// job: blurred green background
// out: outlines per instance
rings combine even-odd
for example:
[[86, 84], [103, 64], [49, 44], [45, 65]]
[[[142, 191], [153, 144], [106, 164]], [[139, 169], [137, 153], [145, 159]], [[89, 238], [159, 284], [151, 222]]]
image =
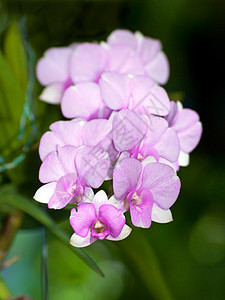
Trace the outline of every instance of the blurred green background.
[[[0, 299], [3, 300], [24, 295], [36, 300], [45, 299], [43, 295], [47, 293], [50, 300], [73, 299], [79, 300], [144, 299], [166, 300], [171, 299], [185, 299], [223, 300], [225, 296], [225, 141], [224, 61], [225, 45], [224, 41], [225, 31], [225, 1], [214, 0], [112, 1], [49, 1], [1, 0], [0, 5], [0, 182]], [[62, 119], [59, 107], [49, 105], [38, 100], [38, 96], [42, 90], [35, 77], [35, 64], [46, 49], [55, 46], [63, 46], [75, 42], [104, 40], [115, 28], [126, 28], [134, 31], [139, 30], [145, 35], [160, 39], [170, 62], [171, 74], [166, 88], [176, 101], [182, 96], [184, 106], [197, 110], [203, 123], [203, 135], [199, 146], [191, 155], [191, 165], [178, 171], [183, 185], [179, 197], [172, 209], [174, 222], [165, 225], [153, 223], [149, 230], [135, 229], [129, 238], [119, 243], [105, 241], [96, 243], [84, 250], [98, 265], [105, 274], [104, 279], [92, 270], [66, 247], [67, 237], [73, 233], [68, 223], [69, 210], [57, 212], [48, 211], [32, 199], [34, 192], [41, 185], [38, 181], [38, 170], [40, 163], [37, 152], [39, 139], [53, 121]], [[78, 252], [85, 261], [89, 260], [82, 252]], [[48, 278], [43, 274], [47, 271]], [[43, 224], [47, 226], [45, 231]]]

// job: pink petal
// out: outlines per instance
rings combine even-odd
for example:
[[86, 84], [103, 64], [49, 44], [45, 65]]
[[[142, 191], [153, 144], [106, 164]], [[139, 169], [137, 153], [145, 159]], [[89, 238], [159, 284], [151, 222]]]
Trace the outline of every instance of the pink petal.
[[83, 145], [82, 134], [83, 127], [85, 123], [85, 121], [81, 121], [74, 120], [70, 121], [58, 121], [52, 124], [51, 124], [50, 128], [55, 134], [61, 140], [63, 145], [72, 145], [76, 147]]
[[169, 166], [164, 164], [158, 163], [150, 163], [145, 166], [143, 171], [142, 178], [142, 184], [139, 190], [146, 190], [151, 191], [155, 202], [159, 206], [164, 209], [170, 208], [176, 200], [179, 193], [180, 187], [180, 181], [173, 169]]
[[129, 78], [125, 75], [120, 74], [111, 72], [105, 72], [107, 73], [103, 73], [101, 78], [99, 82], [99, 85], [103, 99], [107, 106], [111, 109], [115, 110], [128, 107], [129, 103], [130, 93], [128, 84], [129, 80]]
[[127, 30], [116, 30], [112, 32], [107, 39], [107, 42], [111, 45], [125, 45], [134, 50], [136, 50], [137, 46], [137, 41], [135, 36], [131, 31]]
[[83, 128], [82, 133], [83, 141], [84, 145], [93, 146], [95, 146], [101, 143], [102, 146], [103, 139], [106, 139], [106, 143], [109, 144], [111, 141], [111, 134], [110, 136], [111, 130], [111, 124], [109, 120], [103, 119], [95, 119], [86, 123]]
[[75, 247], [79, 248], [88, 246], [97, 240], [91, 236], [91, 232], [89, 232], [89, 234], [85, 237], [84, 238], [80, 236], [75, 233], [72, 236], [70, 240], [70, 244]]
[[142, 200], [141, 204], [135, 205], [132, 204], [132, 200], [131, 202], [130, 205], [130, 210], [131, 220], [132, 222], [136, 227], [149, 228], [151, 224], [151, 214], [153, 203], [153, 197], [150, 191], [143, 191], [140, 196]]
[[68, 80], [69, 76], [69, 63], [70, 57], [72, 53], [72, 49], [68, 47], [60, 47], [58, 48], [52, 48], [46, 51], [43, 58], [40, 59], [37, 64], [36, 70], [38, 79], [42, 85], [47, 85], [58, 82], [64, 82]]
[[112, 205], [106, 204], [104, 204], [100, 206], [99, 211], [99, 220], [105, 224], [107, 224], [109, 228], [110, 232], [110, 235], [113, 237], [118, 237], [122, 230], [125, 224], [125, 218], [121, 211]]
[[161, 43], [159, 40], [142, 36], [142, 34], [140, 37], [140, 33], [135, 33], [138, 39], [141, 39], [140, 46], [140, 50], [139, 48], [138, 52], [144, 64], [147, 64], [151, 62], [156, 56], [161, 49], [162, 47]]
[[100, 45], [88, 43], [84, 43], [77, 46], [72, 56], [71, 63], [71, 76], [74, 83], [77, 83], [83, 81], [89, 81], [98, 82], [99, 79], [102, 73], [105, 69], [106, 62], [107, 56], [107, 52], [105, 48]]
[[124, 62], [120, 67], [119, 72], [123, 74], [144, 75], [145, 73], [145, 71], [144, 66], [139, 55], [137, 53], [133, 53], [131, 52], [124, 61]]
[[154, 80], [160, 84], [164, 84], [168, 81], [170, 69], [169, 71], [169, 63], [167, 58], [165, 54], [161, 51], [160, 51], [154, 59], [149, 63], [145, 66], [146, 73]]
[[127, 109], [123, 109], [115, 115], [113, 122], [113, 126], [112, 130], [113, 136], [113, 141], [116, 149], [121, 152], [125, 151], [129, 151], [133, 149], [140, 144], [140, 143], [144, 137], [147, 130], [148, 122], [148, 120], [143, 116], [138, 113], [135, 112]]
[[89, 146], [85, 147], [81, 147], [77, 152], [76, 159], [75, 159], [77, 171], [80, 179], [83, 185], [85, 186], [89, 186], [94, 188], [98, 188], [102, 184], [105, 179], [107, 175], [110, 163], [110, 159], [107, 152], [104, 151], [101, 147], [97, 146], [93, 147], [87, 147]]
[[56, 186], [56, 182], [53, 182], [46, 184], [40, 187], [36, 192], [33, 198], [37, 201], [43, 203], [48, 203], [50, 199], [54, 193]]
[[87, 236], [89, 232], [92, 225], [97, 219], [96, 211], [94, 205], [91, 203], [82, 203], [78, 205], [77, 210], [74, 208], [71, 210], [70, 223], [76, 234], [84, 238], [85, 237]]
[[51, 198], [48, 204], [48, 207], [51, 208], [57, 209], [61, 209], [71, 202], [71, 201], [75, 196], [72, 192], [71, 194], [71, 189], [76, 183], [77, 176], [76, 173], [69, 173], [64, 176], [61, 177], [57, 182], [54, 194]]
[[119, 46], [115, 45], [111, 46], [107, 45], [108, 59], [107, 67], [107, 71], [119, 71], [120, 69], [123, 65], [125, 60], [126, 60], [129, 55], [131, 51], [127, 46], [117, 45]]
[[93, 118], [97, 118], [99, 114], [100, 110], [102, 110], [104, 106], [99, 88], [97, 84], [92, 82], [82, 82], [84, 83], [79, 83], [75, 86], [69, 87], [65, 92], [62, 99], [61, 106], [62, 112], [65, 117], [70, 118], [80, 117], [88, 120]]
[[129, 236], [129, 234], [130, 234], [132, 230], [129, 226], [125, 224], [120, 234], [118, 235], [120, 236], [115, 237], [115, 238], [110, 235], [107, 237], [106, 238], [107, 240], [116, 241], [122, 240]]
[[48, 85], [48, 86], [44, 88], [44, 89], [39, 97], [41, 100], [51, 104], [58, 104], [62, 101], [61, 100], [64, 90], [64, 84], [60, 83], [54, 84]]
[[116, 165], [116, 166], [113, 173], [113, 187], [116, 198], [120, 199], [124, 199], [127, 194], [136, 189], [142, 169], [141, 163], [137, 160], [133, 158], [126, 158], [122, 160]]
[[134, 110], [148, 115], [152, 114], [160, 116], [164, 116], [168, 114], [170, 109], [170, 101], [166, 92], [162, 87], [155, 85], [151, 79], [147, 77], [138, 76], [131, 79], [130, 85], [133, 97], [133, 106], [132, 106]]
[[76, 173], [76, 170], [74, 164], [74, 160], [77, 149], [76, 147], [72, 146], [66, 146], [61, 148], [59, 147], [56, 151], [49, 154], [44, 160], [40, 168], [39, 173], [39, 178], [41, 182], [46, 183], [53, 181], [58, 181], [58, 179], [68, 173]]
[[60, 146], [64, 146], [64, 144], [63, 143], [55, 133], [50, 131], [47, 131], [41, 138], [39, 148], [39, 154], [42, 161], [46, 158], [48, 154], [54, 151], [56, 151], [57, 145]]

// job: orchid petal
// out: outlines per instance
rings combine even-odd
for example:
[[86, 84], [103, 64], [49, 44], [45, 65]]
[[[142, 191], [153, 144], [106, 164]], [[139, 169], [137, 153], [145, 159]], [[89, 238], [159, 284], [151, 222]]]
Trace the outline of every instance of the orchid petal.
[[125, 224], [120, 234], [116, 237], [115, 238], [110, 235], [107, 237], [106, 238], [107, 240], [116, 241], [122, 240], [129, 236], [129, 234], [130, 234], [132, 230], [129, 226]]
[[46, 203], [47, 204], [54, 193], [56, 186], [56, 182], [53, 182], [46, 184], [40, 187], [36, 192], [33, 198], [37, 201], [42, 203]]
[[116, 166], [113, 173], [113, 187], [116, 198], [120, 199], [124, 199], [127, 194], [135, 189], [138, 183], [139, 179], [142, 169], [141, 163], [137, 160], [133, 158], [125, 158], [120, 161]]
[[75, 247], [79, 248], [88, 246], [97, 240], [95, 238], [91, 236], [91, 232], [89, 232], [89, 234], [85, 237], [84, 238], [80, 236], [75, 233], [72, 236], [70, 240], [70, 244]]
[[70, 223], [76, 234], [77, 234], [82, 237], [86, 237], [88, 235], [90, 228], [94, 223], [97, 219], [97, 217], [95, 207], [92, 203], [82, 203], [78, 205], [77, 210], [74, 208], [71, 210]]

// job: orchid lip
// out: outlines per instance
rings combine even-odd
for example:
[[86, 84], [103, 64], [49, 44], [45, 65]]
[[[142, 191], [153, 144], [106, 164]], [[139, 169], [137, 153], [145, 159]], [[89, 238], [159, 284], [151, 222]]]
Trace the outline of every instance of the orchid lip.
[[109, 231], [106, 224], [105, 224], [99, 220], [96, 220], [94, 224], [92, 226], [92, 230], [91, 235], [96, 238], [96, 239], [101, 240], [105, 239], [109, 234]]
[[130, 199], [131, 204], [137, 206], [135, 205], [140, 205], [142, 202], [142, 198], [135, 192], [132, 196], [131, 201]]

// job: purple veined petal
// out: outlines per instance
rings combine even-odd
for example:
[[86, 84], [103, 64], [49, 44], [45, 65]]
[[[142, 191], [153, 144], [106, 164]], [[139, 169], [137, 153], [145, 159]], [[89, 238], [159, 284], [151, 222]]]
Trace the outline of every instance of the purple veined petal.
[[170, 210], [168, 209], [166, 210], [161, 208], [155, 203], [154, 202], [152, 209], [151, 217], [152, 221], [159, 223], [167, 223], [173, 221], [172, 214]]
[[38, 61], [36, 69], [37, 77], [39, 81], [42, 85], [47, 85], [58, 82], [65, 82], [68, 80], [69, 76], [69, 63], [72, 52], [72, 49], [69, 47], [61, 47], [57, 48], [52, 48], [48, 50], [44, 53], [44, 57], [42, 58]]
[[102, 73], [105, 69], [107, 58], [107, 50], [103, 47], [101, 45], [88, 43], [84, 43], [77, 46], [72, 56], [71, 61], [71, 76], [74, 83], [83, 82], [85, 81], [98, 82], [99, 79]]
[[162, 46], [160, 41], [156, 39], [145, 37], [139, 32], [136, 32], [135, 35], [139, 41], [139, 46], [138, 53], [140, 56], [144, 64], [147, 64], [151, 62], [156, 56], [160, 50], [161, 50]]
[[117, 110], [123, 108], [127, 108], [129, 105], [130, 96], [129, 83], [129, 77], [115, 72], [107, 72], [103, 73], [100, 80], [99, 81], [99, 85], [103, 99], [105, 103], [110, 109]]
[[[159, 116], [164, 116], [168, 114], [170, 109], [170, 101], [165, 89], [154, 84], [152, 86], [153, 80], [152, 82], [150, 78], [145, 77], [145, 80], [143, 76], [143, 81], [140, 76], [139, 78], [133, 78], [132, 80], [140, 81], [138, 85], [136, 81], [134, 85], [131, 81], [131, 85], [133, 90], [132, 95], [133, 93], [133, 109], [138, 112], [145, 113], [146, 115], [150, 115], [153, 114]], [[140, 87], [138, 90], [138, 86]], [[149, 85], [148, 83], [149, 80]], [[151, 81], [151, 85], [150, 84]]]
[[76, 196], [80, 197], [80, 187], [77, 183], [77, 177], [76, 173], [68, 173], [60, 178], [57, 182], [53, 196], [51, 198], [48, 203], [48, 207], [51, 208], [57, 209], [61, 209], [64, 207], [73, 200]]
[[129, 236], [129, 234], [130, 234], [132, 230], [129, 226], [125, 224], [120, 234], [116, 237], [115, 238], [110, 235], [107, 237], [106, 238], [107, 240], [116, 241], [122, 240]]
[[112, 205], [106, 204], [104, 204], [99, 207], [99, 220], [105, 224], [108, 225], [111, 237], [117, 237], [121, 232], [125, 224], [125, 218], [122, 212]]
[[131, 31], [127, 30], [116, 30], [112, 32], [107, 39], [108, 44], [111, 45], [125, 45], [134, 50], [136, 50], [137, 46], [137, 41], [135, 36]]
[[73, 146], [66, 146], [62, 147], [58, 147], [56, 151], [49, 154], [47, 156], [42, 163], [42, 164], [39, 170], [39, 178], [42, 183], [47, 183], [53, 181], [57, 181], [63, 176], [68, 173], [76, 173], [76, 171], [74, 163], [74, 159], [76, 154], [77, 148]]
[[116, 166], [113, 173], [113, 188], [116, 198], [120, 199], [124, 199], [129, 192], [135, 191], [137, 185], [139, 181], [142, 170], [142, 168], [141, 163], [137, 160], [133, 158], [127, 158], [122, 160], [116, 165]]
[[64, 90], [64, 84], [62, 83], [56, 83], [46, 86], [39, 97], [42, 101], [52, 104], [58, 104], [62, 101], [61, 100]]
[[123, 109], [117, 113], [114, 118], [113, 123], [112, 131], [113, 137], [113, 141], [116, 149], [121, 152], [126, 151], [130, 151], [140, 144], [146, 133], [148, 126], [148, 120], [142, 115], [133, 111], [127, 109]]
[[111, 140], [111, 134], [110, 134], [112, 129], [111, 122], [108, 121], [110, 120], [102, 119], [95, 119], [90, 121], [85, 124], [82, 131], [83, 143], [85, 145], [91, 146], [95, 146], [101, 143], [101, 146], [104, 139], [106, 140], [106, 145], [110, 144]]
[[97, 192], [94, 197], [92, 203], [94, 204], [96, 211], [98, 217], [99, 214], [99, 207], [104, 204], [107, 204], [108, 203], [108, 199], [107, 195], [104, 190], [101, 190]]
[[70, 223], [76, 234], [77, 234], [83, 238], [87, 236], [90, 230], [90, 228], [94, 223], [97, 219], [97, 217], [95, 207], [92, 203], [82, 203], [78, 205], [77, 210], [77, 212], [75, 208], [71, 210]]
[[95, 188], [98, 188], [102, 184], [105, 179], [107, 175], [110, 164], [110, 159], [108, 153], [103, 150], [102, 148], [97, 145], [98, 146], [90, 147], [87, 146], [79, 148], [76, 155], [75, 162], [78, 174], [79, 177], [83, 185], [83, 186], [87, 186]]
[[52, 130], [62, 142], [63, 146], [70, 145], [77, 147], [82, 146], [83, 144], [82, 134], [83, 128], [86, 122], [82, 121], [73, 120], [71, 121], [58, 121], [50, 125], [51, 132]]
[[46, 184], [40, 187], [36, 192], [33, 198], [37, 201], [42, 203], [46, 203], [47, 204], [52, 196], [53, 196], [56, 186], [56, 182], [52, 182], [47, 184]]
[[[151, 215], [152, 207], [154, 202], [153, 197], [150, 191], [145, 190], [140, 194], [142, 195], [138, 196], [135, 192], [136, 196], [134, 200], [131, 198], [130, 206], [130, 210], [131, 220], [134, 226], [139, 227], [145, 228], [149, 228], [151, 224]], [[139, 199], [136, 199], [136, 197], [140, 197]]]
[[173, 168], [167, 165], [159, 163], [150, 163], [145, 166], [142, 175], [142, 182], [140, 190], [146, 190], [151, 191], [155, 202], [159, 206], [164, 209], [170, 208], [176, 200], [178, 196], [180, 189], [180, 181]]
[[181, 150], [179, 156], [178, 161], [179, 165], [184, 167], [189, 165], [190, 161], [190, 156], [189, 154], [182, 151]]
[[96, 238], [95, 240], [95, 238], [91, 236], [91, 230], [86, 237], [82, 237], [80, 236], [75, 233], [71, 236], [70, 243], [71, 245], [75, 247], [80, 248], [88, 246], [97, 240]]
[[168, 80], [170, 71], [169, 67], [169, 63], [167, 58], [164, 52], [160, 51], [152, 61], [145, 66], [146, 73], [155, 81], [160, 84], [165, 84]]
[[61, 104], [61, 107], [63, 115], [68, 118], [73, 118], [78, 117], [83, 118], [89, 120], [93, 118], [97, 118], [99, 115], [101, 110], [103, 110], [104, 106], [99, 87], [96, 83], [90, 82], [83, 82], [77, 84], [74, 86], [70, 86], [64, 93]]

